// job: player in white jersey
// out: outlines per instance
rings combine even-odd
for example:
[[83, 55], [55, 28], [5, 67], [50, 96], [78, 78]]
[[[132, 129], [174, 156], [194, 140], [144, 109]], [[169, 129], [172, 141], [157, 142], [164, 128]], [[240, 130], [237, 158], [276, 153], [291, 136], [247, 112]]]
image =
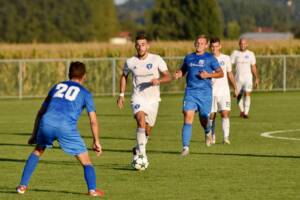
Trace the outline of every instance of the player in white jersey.
[[[117, 103], [119, 108], [123, 108], [125, 99], [124, 98], [125, 89], [126, 89], [127, 78], [130, 72], [132, 75], [133, 91], [132, 93], [131, 104], [134, 115], [137, 122], [137, 128], [136, 133], [137, 145], [133, 149], [133, 153], [146, 155], [146, 144], [152, 128], [155, 123], [160, 100], [160, 91], [159, 84], [170, 82], [171, 78], [166, 63], [159, 55], [152, 54], [148, 52], [149, 48], [148, 38], [143, 34], [139, 34], [136, 38], [135, 43], [135, 47], [138, 54], [126, 60], [120, 80], [120, 94]], [[160, 73], [162, 76], [160, 79]]]
[[256, 64], [256, 60], [255, 56], [253, 52], [248, 50], [247, 49], [248, 44], [246, 39], [242, 37], [239, 41], [239, 44], [240, 50], [236, 50], [232, 53], [231, 58], [232, 65], [233, 64], [235, 64], [236, 69], [235, 80], [236, 78], [237, 87], [239, 92], [238, 99], [238, 103], [240, 110], [240, 117], [244, 118], [248, 118], [248, 116], [250, 108], [251, 101], [250, 96], [252, 91], [253, 85], [253, 75], [255, 79], [254, 83], [255, 83], [254, 87], [257, 88], [259, 84], [259, 80], [257, 72]]
[[229, 135], [230, 126], [230, 122], [229, 118], [231, 107], [230, 89], [229, 87], [228, 80], [229, 80], [234, 90], [234, 96], [237, 96], [238, 94], [236, 83], [232, 71], [232, 67], [230, 57], [221, 53], [221, 47], [222, 49], [221, 43], [219, 38], [212, 38], [210, 41], [210, 45], [212, 53], [217, 59], [225, 75], [221, 78], [215, 79], [212, 80], [213, 96], [212, 104], [212, 108], [210, 116], [210, 120], [212, 129], [211, 131], [212, 135], [212, 143], [215, 144], [216, 140], [215, 131], [215, 127], [216, 123], [215, 121], [217, 112], [220, 112], [222, 119], [223, 141], [224, 144], [230, 144]]

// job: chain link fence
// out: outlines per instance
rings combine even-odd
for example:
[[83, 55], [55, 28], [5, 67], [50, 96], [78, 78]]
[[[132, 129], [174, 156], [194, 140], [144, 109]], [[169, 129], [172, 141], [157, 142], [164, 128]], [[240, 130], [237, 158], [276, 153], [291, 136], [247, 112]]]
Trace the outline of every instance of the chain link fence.
[[[76, 58], [72, 59], [34, 59], [12, 60], [0, 60], [0, 98], [20, 98], [42, 97], [46, 96], [49, 89], [55, 83], [68, 79], [68, 67], [71, 61], [80, 61], [85, 63], [87, 67], [87, 81], [84, 85], [96, 96], [110, 95], [113, 96], [118, 93], [119, 77], [122, 72], [122, 68], [126, 58]], [[257, 91], [275, 91], [300, 90], [300, 56], [282, 55], [273, 55], [271, 56], [256, 56], [258, 71], [261, 83]], [[166, 94], [169, 93], [183, 93], [185, 85], [185, 80], [181, 79], [161, 86], [161, 92]], [[173, 73], [182, 65], [183, 57], [166, 57], [164, 58], [168, 65], [170, 72]], [[130, 79], [128, 82], [127, 91], [130, 91], [131, 83]]]

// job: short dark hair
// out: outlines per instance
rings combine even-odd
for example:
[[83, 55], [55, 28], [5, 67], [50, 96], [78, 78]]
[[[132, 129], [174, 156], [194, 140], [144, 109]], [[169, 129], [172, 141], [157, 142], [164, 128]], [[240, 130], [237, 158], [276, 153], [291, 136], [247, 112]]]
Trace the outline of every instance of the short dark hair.
[[86, 73], [86, 68], [84, 63], [76, 61], [77, 62], [71, 62], [69, 69], [69, 75], [68, 73], [69, 79], [75, 78], [79, 78], [79, 79], [83, 77]]
[[142, 32], [138, 33], [137, 34], [135, 40], [135, 42], [139, 40], [144, 40], [142, 39], [149, 41], [150, 40], [148, 36], [147, 37], [146, 33]]
[[220, 38], [216, 37], [214, 37], [210, 39], [210, 44], [215, 43], [221, 43], [221, 42]]

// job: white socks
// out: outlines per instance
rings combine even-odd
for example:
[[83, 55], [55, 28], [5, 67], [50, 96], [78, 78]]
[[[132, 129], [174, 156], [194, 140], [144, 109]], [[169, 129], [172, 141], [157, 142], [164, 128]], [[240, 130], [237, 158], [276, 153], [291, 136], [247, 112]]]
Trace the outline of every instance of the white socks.
[[140, 153], [144, 155], [146, 154], [146, 145], [147, 141], [145, 131], [146, 130], [142, 128], [138, 128], [136, 133], [136, 137], [137, 145], [139, 152]]
[[250, 108], [251, 100], [250, 96], [245, 96], [244, 99], [244, 111], [245, 115], [248, 115]]
[[249, 96], [243, 96], [239, 102], [238, 106], [239, 106], [241, 112], [244, 112], [245, 115], [248, 115], [250, 108], [251, 101], [251, 97]]
[[239, 108], [240, 108], [240, 112], [244, 112], [244, 95], [240, 100], [238, 104]]
[[229, 136], [230, 125], [230, 121], [229, 118], [222, 118], [222, 127], [224, 138], [228, 138]]

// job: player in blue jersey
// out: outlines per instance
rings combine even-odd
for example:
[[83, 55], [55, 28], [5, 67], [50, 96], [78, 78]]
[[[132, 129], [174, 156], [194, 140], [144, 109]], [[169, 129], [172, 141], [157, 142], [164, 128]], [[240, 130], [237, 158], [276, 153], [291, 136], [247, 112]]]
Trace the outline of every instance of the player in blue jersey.
[[17, 192], [21, 194], [25, 193], [31, 176], [46, 148], [52, 147], [53, 140], [57, 140], [63, 151], [76, 157], [84, 168], [84, 175], [88, 189], [88, 194], [92, 196], [103, 196], [104, 192], [100, 190], [96, 189], [96, 177], [94, 168], [88, 154], [86, 146], [77, 128], [77, 122], [83, 109], [86, 109], [90, 120], [90, 124], [93, 136], [93, 149], [99, 157], [102, 151], [99, 139], [99, 130], [95, 107], [93, 101], [92, 94], [82, 86], [86, 78], [86, 72], [85, 65], [80, 62], [72, 62], [69, 69], [69, 78], [70, 80], [59, 83], [53, 86], [38, 113], [36, 117], [35, 123], [32, 135], [28, 141], [28, 144], [36, 144], [36, 146], [26, 162], [23, 172], [20, 184], [17, 188]]
[[191, 136], [192, 134], [192, 125], [194, 117], [195, 112], [198, 112], [201, 125], [204, 129], [205, 135], [205, 141], [207, 146], [210, 146], [212, 141], [211, 136], [211, 130], [209, 122], [209, 117], [211, 109], [212, 101], [212, 78], [219, 78], [223, 77], [223, 72], [216, 58], [212, 54], [205, 52], [208, 47], [208, 38], [204, 35], [199, 35], [195, 40], [194, 44], [195, 48], [195, 52], [187, 55], [184, 59], [181, 69], [177, 71], [174, 75], [175, 80], [176, 79], [180, 78], [186, 74], [186, 86], [184, 99], [183, 104], [184, 124], [182, 130], [182, 135], [183, 149], [181, 153], [182, 157], [188, 155]]

